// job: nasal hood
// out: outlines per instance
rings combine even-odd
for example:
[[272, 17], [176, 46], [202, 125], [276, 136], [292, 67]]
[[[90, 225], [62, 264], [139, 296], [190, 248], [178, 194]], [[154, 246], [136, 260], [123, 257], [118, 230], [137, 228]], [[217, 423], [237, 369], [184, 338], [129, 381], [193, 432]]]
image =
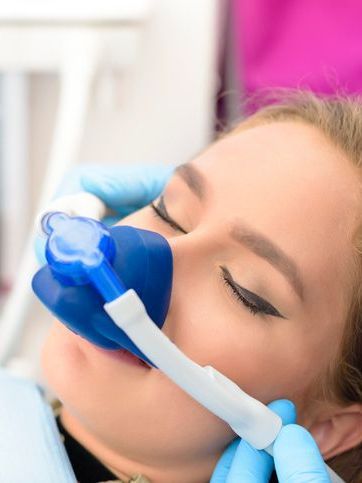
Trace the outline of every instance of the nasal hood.
[[[110, 244], [102, 242], [104, 246], [108, 246], [109, 259], [113, 269], [123, 283], [126, 289], [134, 289], [142, 301], [148, 314], [157, 326], [161, 329], [167, 316], [171, 295], [173, 267], [172, 252], [167, 240], [158, 233], [129, 226], [117, 226], [110, 229], [101, 223], [101, 230], [106, 231], [112, 242], [112, 249], [109, 249]], [[103, 308], [104, 301], [97, 290], [86, 280], [80, 278], [78, 271], [76, 280], [73, 284], [68, 277], [64, 278], [48, 263], [35, 274], [32, 283], [33, 290], [42, 303], [64, 324], [71, 330], [99, 347], [107, 349], [126, 349], [149, 363], [147, 358], [124, 333], [120, 334], [120, 329], [116, 327]], [[49, 235], [47, 250], [50, 245], [64, 241], [54, 239], [57, 235], [56, 230]], [[68, 238], [63, 219], [61, 234], [62, 238]], [[56, 262], [58, 267], [61, 262], [58, 255]]]

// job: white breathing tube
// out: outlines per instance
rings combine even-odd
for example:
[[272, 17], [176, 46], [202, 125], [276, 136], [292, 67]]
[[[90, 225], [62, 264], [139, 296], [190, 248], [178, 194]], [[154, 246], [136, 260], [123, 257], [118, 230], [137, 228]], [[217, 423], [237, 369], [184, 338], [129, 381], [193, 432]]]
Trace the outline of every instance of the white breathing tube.
[[[258, 450], [264, 450], [272, 455], [273, 444], [282, 426], [281, 418], [266, 406], [246, 393], [232, 381], [210, 366], [203, 367], [195, 363], [179, 350], [155, 324], [148, 315], [142, 302], [137, 295], [135, 291], [131, 289], [113, 301], [104, 305], [104, 309], [119, 328], [123, 330], [134, 343], [153, 363], [175, 383], [197, 401], [214, 414], [229, 424], [235, 433]], [[89, 193], [80, 193], [76, 195], [67, 196], [56, 201], [45, 211], [38, 216], [38, 226], [46, 213], [53, 211], [62, 211], [71, 216], [85, 216], [97, 219], [102, 218], [106, 212], [106, 207], [99, 199]], [[332, 483], [343, 483], [342, 479], [330, 468], [325, 465]]]
[[[131, 289], [115, 300], [104, 305], [105, 310], [118, 327], [122, 329], [141, 351], [164, 373], [175, 383], [197, 401], [213, 413], [228, 423], [235, 433], [254, 447], [259, 450], [263, 449], [273, 456], [273, 444], [282, 426], [281, 418], [259, 401], [250, 396], [229, 379], [210, 366], [202, 367], [191, 360], [177, 348], [149, 317], [142, 302], [137, 295], [135, 291]], [[325, 465], [332, 483], [343, 483], [342, 479], [329, 467]]]
[[282, 426], [281, 418], [260, 402], [249, 396], [234, 383], [210, 366], [202, 367], [195, 363], [181, 352], [155, 324], [148, 315], [143, 304], [134, 290], [131, 289], [115, 300], [104, 305], [105, 310], [112, 319], [128, 336], [143, 353], [164, 373], [173, 381], [201, 404], [230, 425], [234, 432], [246, 440], [257, 449], [263, 449], [271, 445], [277, 436]]

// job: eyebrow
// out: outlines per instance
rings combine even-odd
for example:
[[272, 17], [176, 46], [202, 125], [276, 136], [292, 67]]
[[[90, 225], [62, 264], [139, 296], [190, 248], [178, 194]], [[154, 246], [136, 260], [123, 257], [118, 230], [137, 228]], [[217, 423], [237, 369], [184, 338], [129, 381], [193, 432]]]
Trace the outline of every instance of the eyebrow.
[[230, 234], [233, 239], [247, 247], [254, 253], [268, 262], [286, 277], [302, 301], [304, 297], [304, 289], [300, 273], [296, 264], [282, 249], [278, 247], [269, 239], [263, 235], [242, 224], [238, 224], [232, 227]]
[[206, 182], [204, 177], [195, 167], [190, 164], [182, 164], [176, 168], [175, 173], [179, 175], [185, 182], [190, 189], [199, 199], [203, 199], [205, 195], [205, 190]]
[[[268, 238], [247, 226], [239, 223], [232, 227], [230, 234], [233, 239], [245, 246], [258, 256], [266, 260], [271, 265], [283, 274], [287, 279], [301, 300], [303, 301], [304, 297], [304, 288], [299, 270], [294, 260]], [[200, 199], [204, 199], [206, 188], [206, 182], [205, 177], [190, 163], [180, 165], [175, 171], [185, 182], [192, 192]]]

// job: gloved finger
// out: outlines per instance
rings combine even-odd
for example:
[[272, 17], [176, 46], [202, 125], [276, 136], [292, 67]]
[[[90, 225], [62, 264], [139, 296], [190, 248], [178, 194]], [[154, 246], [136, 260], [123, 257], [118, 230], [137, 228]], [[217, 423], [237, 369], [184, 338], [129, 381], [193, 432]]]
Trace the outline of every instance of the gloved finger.
[[310, 433], [304, 428], [298, 425], [292, 424], [283, 427], [274, 445], [274, 456], [275, 466], [279, 481], [283, 483], [330, 483], [330, 479], [326, 470], [324, 462], [317, 445]]
[[226, 483], [227, 479], [234, 456], [239, 444], [240, 440], [239, 438], [231, 443], [224, 452], [218, 462], [215, 468], [211, 478], [210, 483]]
[[289, 400], [285, 399], [279, 399], [281, 400], [276, 400], [272, 402], [267, 406], [282, 418], [283, 425], [286, 425], [295, 423], [297, 417], [296, 410], [294, 403]]
[[93, 164], [83, 164], [78, 166], [74, 167], [66, 173], [60, 182], [54, 194], [53, 199], [58, 198], [63, 196], [72, 195], [82, 191], [84, 191], [81, 181], [82, 177], [89, 171], [96, 173], [97, 171], [101, 172], [101, 165]]
[[[268, 481], [268, 476], [271, 473], [273, 466], [272, 458], [263, 451], [257, 451], [244, 441], [238, 439], [229, 445], [219, 460], [216, 466], [211, 479], [211, 483], [223, 483], [227, 482], [232, 483], [236, 483], [254, 481]], [[287, 400], [280, 400], [272, 402], [269, 407], [282, 418], [284, 424], [288, 424], [295, 421], [296, 417], [296, 413], [294, 404]], [[245, 477], [246, 479], [240, 479]]]
[[235, 453], [233, 461], [227, 478], [225, 483], [266, 483], [269, 481], [273, 468], [273, 458], [263, 451], [259, 451], [254, 448], [244, 441], [241, 441]]
[[109, 208], [119, 211], [122, 207], [129, 206], [140, 208], [148, 204], [160, 194], [173, 171], [174, 167], [165, 165], [159, 166], [153, 166], [105, 166], [100, 170], [89, 170], [81, 177], [81, 184], [84, 190], [93, 194], [101, 199]]
[[[272, 457], [264, 451], [258, 451], [246, 442], [242, 440], [239, 445], [235, 453], [228, 477], [226, 480], [227, 483], [238, 483], [242, 482], [249, 483], [267, 483], [273, 470], [274, 466]], [[296, 416], [295, 405], [291, 401], [285, 400], [279, 400], [271, 403], [267, 406], [280, 416], [284, 424], [288, 424], [295, 421]]]

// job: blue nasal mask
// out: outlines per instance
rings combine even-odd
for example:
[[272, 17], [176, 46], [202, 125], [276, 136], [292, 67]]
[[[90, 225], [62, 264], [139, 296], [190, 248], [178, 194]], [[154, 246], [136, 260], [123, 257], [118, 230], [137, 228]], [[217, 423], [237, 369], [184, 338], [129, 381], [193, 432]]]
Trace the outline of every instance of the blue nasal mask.
[[126, 349], [150, 364], [149, 359], [139, 350], [128, 336], [115, 325], [103, 308], [104, 301], [110, 302], [129, 289], [134, 289], [144, 305], [148, 314], [158, 328], [162, 328], [169, 306], [172, 281], [172, 253], [168, 243], [160, 234], [127, 226], [118, 226], [110, 229], [101, 223], [89, 218], [71, 217], [63, 213], [46, 214], [42, 221], [42, 228], [48, 238], [46, 246], [46, 258], [48, 263], [33, 277], [33, 287], [34, 291], [47, 308], [70, 329], [99, 347], [106, 349]]

